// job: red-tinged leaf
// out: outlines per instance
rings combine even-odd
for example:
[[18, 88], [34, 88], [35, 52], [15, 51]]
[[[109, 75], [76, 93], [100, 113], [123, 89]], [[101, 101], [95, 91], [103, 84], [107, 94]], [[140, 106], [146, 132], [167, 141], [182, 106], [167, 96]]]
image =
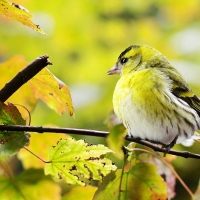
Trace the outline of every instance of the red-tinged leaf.
[[22, 118], [20, 113], [17, 108], [13, 104], [9, 103], [7, 104], [9, 105], [3, 104], [5, 103], [0, 102], [0, 123], [6, 125], [25, 125], [26, 123], [24, 119]]
[[97, 189], [97, 187], [91, 186], [87, 185], [89, 186], [78, 186], [73, 188], [68, 192], [65, 194], [61, 200], [77, 200], [77, 195], [78, 193], [79, 197], [78, 199], [83, 200], [92, 200], [95, 193]]
[[[1, 75], [0, 84], [0, 88], [1, 88], [8, 82], [21, 70], [26, 66], [28, 65], [28, 61], [27, 63], [22, 56], [14, 56], [5, 62], [0, 64], [0, 71]], [[24, 84], [21, 88], [12, 95], [7, 101], [7, 102], [11, 102], [14, 104], [18, 104], [22, 105], [28, 109], [30, 113], [31, 112], [32, 112], [35, 106], [37, 101], [33, 94], [32, 93], [28, 84]], [[24, 119], [27, 119], [29, 116], [27, 112], [24, 108], [22, 108], [19, 106], [18, 108]]]
[[31, 20], [32, 16], [29, 12], [28, 10], [21, 6], [17, 4], [9, 2], [10, 1], [4, 0], [0, 0], [0, 10], [4, 15], [10, 19], [15, 20], [16, 20], [29, 27], [36, 31], [40, 32], [42, 34], [46, 34], [38, 25], [34, 24]]
[[[18, 152], [24, 146], [29, 144], [29, 139], [30, 135], [27, 133], [20, 131], [0, 131], [0, 156], [6, 156], [11, 155]], [[0, 103], [0, 124], [3, 125], [25, 125], [25, 121], [21, 116], [21, 115], [17, 109], [14, 105], [10, 103], [7, 105], [1, 102]]]
[[118, 200], [119, 198], [119, 194], [120, 192], [120, 199], [129, 200], [148, 200], [167, 200], [167, 188], [165, 183], [163, 179], [157, 172], [157, 168], [153, 165], [145, 163], [138, 163], [132, 167], [128, 170], [125, 170], [122, 178], [122, 182], [121, 187], [119, 192], [120, 179], [120, 178], [122, 174], [122, 170], [118, 170], [115, 172], [111, 172], [104, 180], [97, 190], [93, 199], [96, 200], [110, 200], [110, 199], [114, 200]]
[[43, 100], [49, 107], [53, 109], [59, 114], [61, 114], [67, 110], [71, 117], [74, 113], [74, 108], [72, 104], [72, 101], [70, 92], [67, 86], [53, 75], [53, 74], [49, 73], [51, 72], [45, 68], [39, 72], [35, 77], [29, 81], [30, 83], [31, 89], [36, 98], [39, 98]]
[[[161, 176], [165, 177], [165, 181], [167, 185], [168, 189], [168, 198], [170, 199], [174, 198], [176, 194], [175, 189], [176, 182], [176, 178], [172, 172], [166, 164], [161, 161], [161, 160], [157, 158], [152, 156], [152, 155], [144, 153], [141, 153], [139, 157], [143, 162], [147, 162], [148, 163], [153, 164], [158, 167], [158, 172]], [[167, 157], [166, 160], [171, 160], [171, 162], [174, 158], [174, 156], [168, 155], [168, 159]], [[173, 167], [169, 162], [168, 163], [170, 166]]]

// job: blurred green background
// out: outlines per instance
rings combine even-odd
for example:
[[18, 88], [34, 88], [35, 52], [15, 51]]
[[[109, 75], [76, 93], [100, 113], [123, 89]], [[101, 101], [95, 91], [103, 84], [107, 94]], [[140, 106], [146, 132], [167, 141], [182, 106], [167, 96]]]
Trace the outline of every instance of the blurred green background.
[[[32, 125], [37, 125], [54, 124], [63, 127], [83, 128], [87, 129], [106, 130], [105, 120], [109, 112], [112, 108], [112, 95], [118, 76], [107, 76], [106, 73], [115, 63], [119, 55], [124, 49], [133, 44], [147, 44], [154, 47], [163, 53], [176, 68], [180, 71], [191, 86], [196, 94], [200, 96], [200, 16], [200, 0], [161, 0], [148, 0], [144, 1], [138, 0], [125, 0], [121, 1], [111, 0], [78, 0], [74, 1], [70, 0], [50, 1], [45, 0], [41, 1], [37, 0], [15, 0], [14, 2], [23, 6], [31, 12], [33, 16], [33, 21], [41, 27], [47, 34], [47, 36], [42, 35], [14, 21], [10, 21], [0, 15], [0, 60], [2, 61], [14, 55], [19, 54], [24, 56], [26, 60], [30, 62], [40, 55], [48, 54], [53, 65], [49, 67], [50, 71], [69, 86], [74, 104], [76, 116], [76, 121], [66, 113], [60, 116], [46, 106], [43, 102], [39, 101], [32, 115]], [[190, 188], [195, 192], [200, 175], [200, 160], [178, 158], [173, 162], [177, 171]], [[176, 191], [178, 195], [173, 199], [189, 199], [189, 197], [183, 188], [178, 182], [177, 184]], [[193, 147], [187, 148], [180, 145], [176, 145], [175, 149], [184, 150], [200, 153], [197, 141]], [[103, 139], [87, 137], [87, 141], [94, 143], [104, 142]]]

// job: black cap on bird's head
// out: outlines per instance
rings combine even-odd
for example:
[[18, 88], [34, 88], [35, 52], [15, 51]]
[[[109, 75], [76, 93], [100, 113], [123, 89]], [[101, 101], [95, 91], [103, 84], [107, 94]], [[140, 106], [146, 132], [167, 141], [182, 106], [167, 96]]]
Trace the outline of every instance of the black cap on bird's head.
[[132, 45], [127, 48], [119, 55], [118, 60], [120, 60], [124, 57], [127, 52], [128, 52], [132, 49], [136, 49], [140, 47], [139, 45]]

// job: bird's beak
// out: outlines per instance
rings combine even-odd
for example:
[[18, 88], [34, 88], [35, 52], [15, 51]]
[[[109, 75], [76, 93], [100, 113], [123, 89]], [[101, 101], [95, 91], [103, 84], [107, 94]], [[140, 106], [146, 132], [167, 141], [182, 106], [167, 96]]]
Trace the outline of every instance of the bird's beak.
[[120, 74], [121, 72], [121, 71], [118, 66], [118, 64], [117, 64], [111, 68], [107, 73], [107, 75]]

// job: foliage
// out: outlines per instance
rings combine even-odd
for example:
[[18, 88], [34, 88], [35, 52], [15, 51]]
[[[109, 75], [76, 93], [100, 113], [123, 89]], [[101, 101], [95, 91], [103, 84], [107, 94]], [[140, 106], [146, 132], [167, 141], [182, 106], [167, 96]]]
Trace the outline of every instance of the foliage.
[[[0, 134], [0, 156], [8, 156], [14, 154], [19, 151], [22, 147], [29, 144], [29, 134], [22, 132], [17, 132], [1, 131]], [[25, 121], [21, 116], [20, 112], [18, 110], [13, 104], [9, 103], [6, 106], [4, 103], [0, 102], [0, 124], [5, 125], [11, 125], [9, 124], [16, 125], [25, 125]]]
[[[32, 11], [41, 26], [47, 32], [49, 36], [42, 36], [46, 33], [31, 21], [31, 16], [27, 10], [15, 3], [10, 3], [5, 0], [1, 0], [0, 10], [6, 17], [0, 18], [1, 28], [0, 38], [1, 43], [0, 54], [0, 60], [5, 60], [0, 65], [1, 77], [0, 86], [1, 88], [28, 64], [23, 57], [29, 60], [39, 54], [48, 53], [56, 66], [51, 69], [53, 73], [46, 69], [38, 73], [34, 78], [24, 85], [4, 103], [0, 103], [0, 124], [25, 124], [25, 120], [30, 120], [26, 110], [14, 105], [17, 104], [22, 105], [30, 111], [32, 118], [32, 123], [41, 125], [51, 123], [66, 127], [72, 126], [86, 128], [107, 129], [103, 122], [111, 106], [111, 98], [116, 78], [106, 78], [106, 72], [115, 61], [118, 55], [123, 49], [132, 44], [146, 43], [158, 49], [173, 61], [189, 82], [193, 84], [195, 93], [200, 94], [197, 89], [200, 84], [197, 65], [200, 61], [198, 54], [200, 45], [198, 38], [199, 36], [200, 4], [198, 0], [186, 1], [160, 1], [156, 0], [140, 1], [104, 1], [99, 2], [90, 0], [62, 1], [58, 3], [54, 1], [29, 1], [15, 0]], [[174, 171], [177, 170], [195, 193], [194, 198], [198, 200], [199, 190], [196, 185], [199, 180], [199, 162], [197, 161], [168, 156], [163, 159], [161, 154], [155, 155], [148, 149], [143, 152], [145, 147], [135, 144], [124, 168], [120, 169], [123, 156], [121, 145], [125, 142], [122, 133], [126, 132], [123, 126], [116, 121], [115, 117], [111, 111], [108, 122], [108, 128], [112, 133], [107, 140], [110, 150], [105, 145], [100, 145], [101, 141], [96, 138], [87, 138], [92, 145], [82, 140], [73, 140], [69, 135], [47, 133], [41, 134], [31, 133], [29, 148], [36, 156], [34, 156], [23, 148], [29, 141], [29, 134], [22, 132], [0, 132], [0, 139], [7, 145], [0, 144], [1, 156], [17, 154], [25, 170], [17, 170], [16, 160], [6, 158], [7, 162], [1, 162], [0, 191], [0, 199], [57, 199], [77, 199], [77, 193], [80, 199], [118, 199], [120, 193], [121, 199], [162, 199], [171, 198], [177, 199], [189, 198], [176, 179], [180, 180]], [[40, 33], [36, 33], [13, 21], [9, 22], [6, 18], [19, 21]], [[68, 112], [69, 116], [74, 116], [74, 104], [76, 108], [77, 121], [68, 117], [64, 112]], [[43, 174], [43, 170], [48, 174], [57, 178], [63, 177], [65, 181], [53, 179]], [[88, 184], [94, 185], [68, 187], [67, 183], [83, 185]], [[198, 151], [198, 143], [189, 149], [194, 152]], [[69, 88], [57, 78], [53, 74], [69, 84]], [[114, 150], [117, 159], [108, 155]], [[116, 161], [117, 170], [109, 157]], [[47, 108], [46, 105], [53, 109], [59, 116]], [[186, 150], [182, 146], [176, 145], [180, 150]], [[46, 160], [39, 160], [36, 155]], [[171, 166], [172, 160], [176, 170]], [[23, 56], [12, 56], [21, 53]], [[70, 91], [72, 92], [73, 106]], [[17, 174], [13, 176], [13, 170]]]
[[[150, 164], [144, 163], [136, 163], [136, 164], [130, 167], [125, 168], [123, 175], [122, 174], [122, 170], [118, 170], [115, 172], [109, 174], [105, 179], [96, 192], [94, 198], [96, 200], [104, 199], [107, 200], [111, 199], [116, 200], [118, 200], [120, 194], [120, 199], [134, 199], [134, 198], [142, 200], [155, 200], [159, 199], [162, 200], [166, 200], [168, 195], [167, 194], [167, 188], [165, 183], [163, 179], [158, 175], [156, 167]], [[120, 187], [120, 185], [121, 175], [122, 177], [122, 182]], [[119, 190], [119, 186], [120, 188], [120, 193]]]
[[45, 167], [45, 175], [51, 174], [57, 178], [65, 178], [68, 184], [73, 184], [86, 185], [88, 180], [97, 180], [102, 181], [103, 177], [112, 171], [116, 170], [116, 166], [112, 164], [110, 160], [106, 158], [99, 158], [104, 154], [111, 152], [108, 148], [102, 145], [90, 145], [86, 143], [82, 140], [74, 141], [72, 137], [67, 139], [58, 141], [57, 145], [52, 148], [49, 153], [49, 161]]
[[45, 32], [38, 26], [40, 25], [36, 25], [29, 19], [32, 17], [28, 10], [21, 6], [17, 4], [9, 2], [10, 1], [4, 0], [0, 0], [0, 11], [7, 17], [11, 19], [17, 20], [18, 21], [27, 26], [28, 26], [34, 30], [39, 32], [43, 34], [45, 34]]
[[49, 107], [55, 110], [58, 114], [62, 114], [63, 113], [67, 110], [70, 116], [74, 115], [74, 110], [71, 97], [70, 92], [67, 86], [61, 81], [52, 74], [51, 73], [48, 69], [44, 68], [31, 80], [30, 81], [30, 86], [32, 91], [34, 95], [37, 99], [39, 98], [43, 100]]

